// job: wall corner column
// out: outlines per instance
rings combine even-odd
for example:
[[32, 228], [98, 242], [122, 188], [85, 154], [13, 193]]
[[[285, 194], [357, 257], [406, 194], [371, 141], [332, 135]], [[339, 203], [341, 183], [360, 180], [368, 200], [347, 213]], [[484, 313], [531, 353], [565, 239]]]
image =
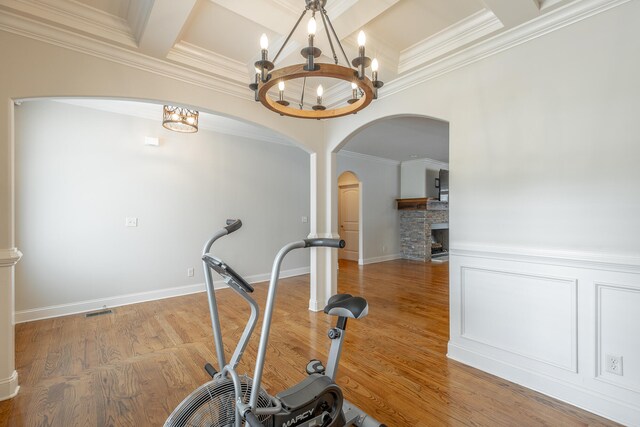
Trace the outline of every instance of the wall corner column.
[[8, 97], [1, 97], [5, 100], [0, 105], [0, 129], [4, 130], [0, 135], [0, 400], [5, 400], [13, 397], [17, 394], [19, 389], [17, 372], [15, 368], [14, 296], [15, 282], [15, 265], [20, 259], [22, 255], [15, 247], [14, 242], [14, 173], [13, 132], [14, 122], [13, 118], [14, 110], [13, 101]]
[[[336, 165], [336, 154], [325, 149], [324, 151], [313, 153], [310, 158], [311, 188], [310, 194], [311, 202], [311, 228], [309, 237], [330, 238], [338, 238], [334, 210], [334, 205], [335, 191], [331, 190], [337, 185], [337, 179], [335, 175]], [[309, 309], [313, 311], [318, 311], [322, 310], [331, 296], [337, 293], [337, 250], [326, 248], [311, 248], [311, 281]]]

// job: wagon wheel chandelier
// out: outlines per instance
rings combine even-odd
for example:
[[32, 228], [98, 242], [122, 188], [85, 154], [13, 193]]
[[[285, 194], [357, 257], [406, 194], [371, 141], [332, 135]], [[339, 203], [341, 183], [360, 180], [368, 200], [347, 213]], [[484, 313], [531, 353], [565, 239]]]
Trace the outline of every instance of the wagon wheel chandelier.
[[[255, 99], [274, 112], [287, 116], [310, 119], [323, 119], [339, 117], [358, 112], [368, 106], [378, 96], [378, 89], [383, 86], [383, 82], [378, 80], [378, 61], [365, 56], [365, 34], [361, 30], [358, 36], [359, 54], [350, 62], [325, 10], [326, 0], [305, 0], [307, 5], [272, 61], [268, 60], [268, 40], [265, 33], [260, 39], [261, 51], [261, 59], [255, 63], [255, 82], [248, 86], [254, 91]], [[324, 91], [322, 85], [317, 86], [316, 104], [309, 109], [304, 109], [304, 94], [307, 77], [316, 77], [343, 80], [351, 83], [351, 89], [343, 104], [327, 109], [322, 100]], [[308, 22], [308, 46], [301, 50], [301, 55], [306, 59], [305, 63], [275, 69], [275, 63], [305, 15], [311, 10], [311, 17]], [[332, 53], [334, 64], [314, 62], [323, 52], [313, 44], [317, 29], [316, 12], [321, 18]], [[303, 79], [299, 108], [289, 107], [290, 103], [284, 99], [285, 81]], [[340, 65], [335, 50], [332, 35], [348, 65]], [[267, 92], [277, 84], [279, 93], [278, 99], [272, 99]], [[371, 67], [371, 79], [365, 75], [365, 70]]]

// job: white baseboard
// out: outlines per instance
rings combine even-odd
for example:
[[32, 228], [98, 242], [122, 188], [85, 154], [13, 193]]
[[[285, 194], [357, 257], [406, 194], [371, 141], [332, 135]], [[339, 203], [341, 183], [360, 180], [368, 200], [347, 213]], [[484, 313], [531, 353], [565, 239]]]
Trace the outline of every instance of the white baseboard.
[[318, 301], [314, 299], [310, 299], [309, 304], [309, 310], [314, 312], [318, 312], [324, 309], [321, 307]]
[[[115, 307], [191, 294], [205, 291], [205, 287], [204, 283], [196, 284], [123, 295], [43, 307], [19, 311], [15, 312], [15, 323], [20, 323], [98, 310], [107, 307]], [[309, 267], [299, 268], [281, 271], [280, 278], [285, 278], [307, 274], [311, 271]], [[270, 273], [265, 273], [246, 277], [247, 282], [252, 283], [264, 282], [270, 280]], [[227, 287], [223, 280], [214, 281], [214, 288], [219, 289]]]
[[608, 396], [594, 392], [559, 379], [503, 362], [449, 342], [447, 357], [457, 361], [497, 376], [565, 402], [622, 424], [630, 426], [640, 426], [640, 410]]
[[389, 254], [391, 255], [386, 255], [378, 257], [375, 257], [363, 259], [362, 258], [358, 260], [359, 265], [364, 265], [382, 262], [394, 260], [402, 258], [401, 254]]
[[3, 379], [0, 380], [0, 401], [11, 399], [17, 395], [19, 391], [18, 378], [18, 373], [14, 370], [12, 374], [9, 378]]

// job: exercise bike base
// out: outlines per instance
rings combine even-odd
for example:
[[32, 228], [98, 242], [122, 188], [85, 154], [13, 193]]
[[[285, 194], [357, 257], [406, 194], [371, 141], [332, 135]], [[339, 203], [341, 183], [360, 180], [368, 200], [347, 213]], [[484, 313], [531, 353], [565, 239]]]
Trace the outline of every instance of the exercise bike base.
[[345, 426], [370, 427], [387, 427], [386, 425], [378, 421], [345, 399], [343, 402], [343, 412], [345, 419]]

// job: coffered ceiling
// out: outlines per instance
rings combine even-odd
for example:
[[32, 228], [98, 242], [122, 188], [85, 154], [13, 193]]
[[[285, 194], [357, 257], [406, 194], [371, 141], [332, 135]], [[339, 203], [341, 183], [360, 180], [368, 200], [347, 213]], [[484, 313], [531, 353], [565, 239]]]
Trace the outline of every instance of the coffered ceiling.
[[[47, 29], [40, 39], [55, 38], [55, 32], [63, 32], [66, 45], [73, 46], [75, 37], [85, 51], [92, 40], [103, 48], [104, 43], [117, 48], [124, 55], [137, 55], [177, 66], [182, 70], [194, 72], [200, 81], [210, 80], [210, 86], [250, 99], [252, 94], [247, 87], [253, 76], [253, 62], [258, 59], [260, 34], [269, 35], [271, 59], [280, 47], [304, 8], [305, 0], [0, 0], [1, 28], [13, 30], [28, 26], [30, 32], [38, 24]], [[357, 50], [356, 36], [361, 29], [367, 33], [367, 55], [380, 59], [380, 78], [387, 83], [411, 71], [422, 68], [459, 50], [542, 15], [553, 9], [575, 0], [327, 0], [326, 9], [349, 58], [353, 58]], [[306, 43], [306, 18], [278, 60], [276, 66], [304, 62], [299, 52]], [[333, 105], [346, 101], [351, 94], [346, 82], [336, 83], [324, 81], [326, 104]], [[325, 53], [324, 61], [331, 62], [331, 50], [320, 21], [315, 44]], [[286, 90], [291, 102], [298, 102], [302, 84], [294, 85]], [[307, 85], [309, 101], [314, 99], [315, 85]], [[340, 62], [345, 63], [340, 51], [336, 49]]]

